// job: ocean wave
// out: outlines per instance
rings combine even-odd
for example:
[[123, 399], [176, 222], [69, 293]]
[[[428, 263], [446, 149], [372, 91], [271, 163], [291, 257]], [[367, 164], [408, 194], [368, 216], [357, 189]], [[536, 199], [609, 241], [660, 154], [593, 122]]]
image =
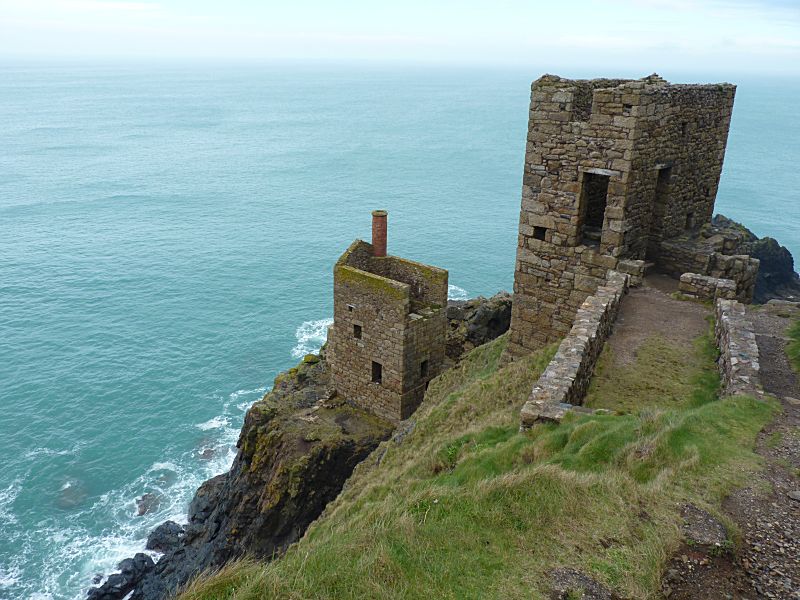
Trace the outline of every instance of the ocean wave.
[[468, 292], [461, 287], [450, 284], [448, 286], [448, 300], [467, 300], [469, 297]]
[[0, 525], [11, 525], [16, 523], [17, 519], [12, 510], [11, 506], [15, 501], [21, 490], [21, 479], [15, 479], [11, 484], [4, 489], [0, 489]]
[[[117, 564], [123, 559], [144, 551], [147, 535], [166, 519], [185, 524], [188, 518], [187, 508], [198, 487], [205, 481], [230, 469], [236, 454], [236, 446], [244, 411], [269, 388], [264, 386], [216, 396], [222, 413], [203, 423], [187, 426], [204, 432], [194, 447], [166, 449], [162, 458], [154, 462], [137, 477], [123, 486], [105, 492], [88, 505], [74, 511], [68, 519], [57, 526], [47, 523], [30, 530], [21, 530], [10, 508], [22, 489], [22, 481], [18, 479], [0, 491], [0, 528], [19, 550], [14, 556], [0, 562], [0, 597], [19, 600], [35, 598], [41, 600], [83, 599], [92, 579], [99, 574], [106, 577], [117, 570]], [[154, 493], [160, 498], [153, 511], [141, 516], [137, 514], [136, 500], [145, 493]], [[46, 553], [36, 557], [37, 571], [35, 575], [29, 571], [33, 552], [39, 552], [45, 540]], [[67, 478], [56, 483], [61, 492], [69, 492], [77, 482]], [[69, 453], [64, 450], [36, 448], [36, 456]], [[98, 521], [110, 524], [99, 531], [90, 523]], [[156, 553], [149, 553], [155, 560], [160, 556]]]
[[195, 425], [195, 427], [201, 430], [206, 431], [213, 429], [218, 429], [226, 427], [230, 425], [230, 421], [228, 417], [220, 415], [213, 418], [203, 423]]
[[16, 564], [8, 567], [0, 564], [0, 588], [5, 587], [9, 587], [18, 583], [21, 579], [21, 570]]
[[301, 358], [307, 354], [318, 352], [327, 339], [327, 333], [328, 329], [333, 323], [333, 319], [328, 318], [312, 321], [304, 321], [297, 329], [295, 335], [296, 335], [297, 343], [292, 350], [291, 353], [294, 358]]
[[238, 400], [242, 396], [247, 396], [257, 394], [262, 395], [269, 389], [265, 386], [257, 388], [248, 390], [244, 389], [235, 391], [229, 395], [229, 399], [234, 402]]
[[66, 456], [78, 454], [86, 444], [85, 442], [77, 442], [72, 448], [68, 449], [57, 450], [45, 447], [40, 447], [27, 451], [24, 455], [25, 458], [34, 458], [38, 456]]

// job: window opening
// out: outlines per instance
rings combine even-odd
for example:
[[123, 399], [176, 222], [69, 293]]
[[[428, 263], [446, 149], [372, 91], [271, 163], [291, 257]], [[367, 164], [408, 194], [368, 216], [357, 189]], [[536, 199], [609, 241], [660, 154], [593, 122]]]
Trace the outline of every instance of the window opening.
[[600, 244], [605, 211], [607, 204], [608, 189], [610, 176], [591, 173], [584, 173], [582, 191], [582, 226], [581, 235], [583, 244]]
[[382, 383], [382, 366], [379, 362], [372, 361], [372, 382], [378, 384]]

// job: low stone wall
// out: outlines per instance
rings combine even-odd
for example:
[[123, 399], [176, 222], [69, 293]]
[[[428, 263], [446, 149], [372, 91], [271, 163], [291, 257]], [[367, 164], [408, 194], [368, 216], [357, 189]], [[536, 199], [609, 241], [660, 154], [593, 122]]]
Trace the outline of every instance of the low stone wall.
[[718, 299], [715, 306], [715, 332], [716, 342], [720, 352], [718, 363], [722, 381], [722, 395], [734, 395], [741, 394], [756, 395], [761, 393], [759, 373], [759, 353], [753, 326], [746, 313], [745, 306], [736, 300]]
[[659, 255], [657, 261], [659, 269], [677, 278], [688, 272], [720, 279], [730, 279], [736, 284], [736, 300], [747, 303], [752, 302], [759, 265], [758, 260], [742, 254], [724, 254], [716, 249], [729, 248], [726, 244], [731, 240], [711, 238], [698, 240], [694, 237], [683, 237], [661, 242]]
[[587, 298], [578, 310], [572, 329], [560, 344], [558, 351], [537, 382], [521, 411], [521, 428], [529, 428], [537, 421], [544, 420], [559, 421], [568, 410], [590, 411], [579, 406], [586, 394], [597, 360], [610, 333], [618, 312], [620, 302], [626, 291], [629, 283], [629, 275], [611, 270], [604, 286], [598, 288], [596, 294]]
[[737, 293], [737, 288], [736, 284], [733, 280], [717, 278], [693, 273], [685, 273], [680, 277], [679, 292], [683, 295], [702, 300], [711, 300], [715, 301], [719, 298], [728, 299], [736, 299]]

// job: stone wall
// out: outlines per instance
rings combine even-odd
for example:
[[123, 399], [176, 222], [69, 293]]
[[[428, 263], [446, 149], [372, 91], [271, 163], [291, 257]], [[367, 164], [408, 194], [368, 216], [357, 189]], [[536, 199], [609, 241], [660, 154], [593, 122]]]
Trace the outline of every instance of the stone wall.
[[736, 300], [718, 299], [715, 305], [715, 335], [720, 354], [718, 363], [722, 381], [722, 390], [724, 395], [746, 394], [751, 395], [760, 393], [761, 389], [759, 374], [759, 353], [753, 326], [746, 313], [745, 306]]
[[[728, 84], [695, 86], [671, 85], [656, 75], [640, 80], [568, 80], [547, 74], [533, 83], [523, 180], [509, 355], [517, 357], [567, 335], [581, 303], [601, 286], [610, 270], [621, 269], [620, 260], [654, 260], [662, 241], [711, 219], [727, 138], [735, 87]], [[607, 178], [602, 188], [607, 190], [601, 231], [598, 235], [584, 227], [596, 211], [597, 178]]]
[[662, 241], [658, 264], [659, 270], [678, 278], [688, 272], [720, 279], [732, 280], [736, 287], [736, 299], [749, 304], [753, 298], [759, 267], [759, 261], [745, 254], [725, 254], [724, 251], [741, 251], [738, 247], [729, 245], [730, 240], [705, 239], [701, 236], [691, 235], [684, 235], [668, 241]]
[[[371, 244], [356, 240], [334, 266], [334, 325], [329, 329], [330, 357], [333, 385], [339, 395], [358, 406], [386, 419], [397, 421], [408, 417], [421, 402], [427, 383], [443, 369], [445, 357], [445, 342], [448, 325], [446, 313], [448, 271], [393, 257], [373, 257]], [[373, 363], [380, 365], [380, 381], [375, 381]]]
[[710, 300], [714, 301], [719, 298], [728, 299], [736, 299], [737, 290], [735, 282], [729, 279], [723, 279], [711, 277], [694, 273], [684, 273], [680, 278], [679, 291], [682, 295], [701, 300]]
[[606, 284], [598, 288], [596, 293], [585, 300], [577, 313], [573, 327], [561, 343], [556, 354], [537, 382], [521, 411], [521, 428], [527, 428], [540, 420], [560, 420], [564, 413], [580, 405], [585, 396], [599, 356], [615, 322], [621, 300], [627, 290], [628, 275], [612, 271]]

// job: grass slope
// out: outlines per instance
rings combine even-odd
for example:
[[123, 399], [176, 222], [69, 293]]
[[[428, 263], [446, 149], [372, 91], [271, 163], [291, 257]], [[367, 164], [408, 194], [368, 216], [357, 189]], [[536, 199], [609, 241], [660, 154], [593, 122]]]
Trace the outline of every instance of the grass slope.
[[661, 409], [655, 396], [639, 412], [566, 419], [561, 425], [540, 425], [525, 433], [518, 432], [518, 410], [553, 353], [552, 347], [500, 369], [504, 338], [474, 350], [460, 366], [434, 381], [416, 417], [416, 428], [401, 441], [388, 441], [357, 468], [343, 493], [285, 556], [266, 565], [241, 562], [192, 584], [181, 600], [296, 598], [526, 598], [547, 596], [549, 572], [559, 566], [576, 567], [631, 598], [655, 598], [663, 565], [679, 541], [680, 503], [689, 501], [714, 511], [726, 491], [740, 482], [758, 465], [758, 458], [751, 450], [756, 434], [771, 417], [776, 407], [744, 396], [712, 401], [707, 393], [709, 382], [698, 379], [681, 393], [692, 399], [682, 403], [669, 398]]
[[790, 340], [787, 346], [787, 353], [793, 367], [800, 373], [800, 320], [798, 320], [789, 329], [788, 333]]

